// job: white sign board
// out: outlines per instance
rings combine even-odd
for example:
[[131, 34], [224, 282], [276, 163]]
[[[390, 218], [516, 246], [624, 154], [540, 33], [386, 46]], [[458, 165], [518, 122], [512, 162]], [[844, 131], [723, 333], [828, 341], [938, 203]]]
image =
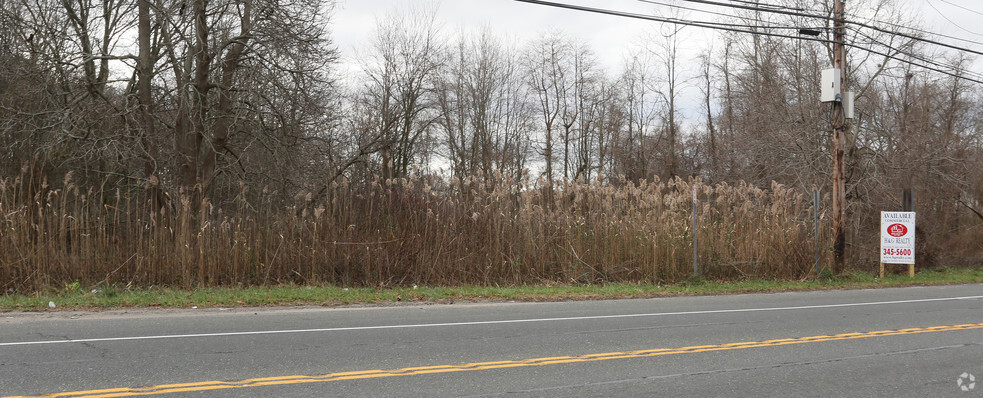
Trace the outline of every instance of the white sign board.
[[885, 212], [881, 211], [881, 251], [880, 262], [888, 264], [915, 264], [915, 212]]

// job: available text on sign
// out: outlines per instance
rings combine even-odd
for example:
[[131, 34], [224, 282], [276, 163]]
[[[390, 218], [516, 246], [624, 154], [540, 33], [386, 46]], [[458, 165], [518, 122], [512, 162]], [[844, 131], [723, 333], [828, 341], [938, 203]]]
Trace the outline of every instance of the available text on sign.
[[885, 212], [881, 211], [881, 251], [880, 262], [888, 264], [915, 264], [915, 212]]

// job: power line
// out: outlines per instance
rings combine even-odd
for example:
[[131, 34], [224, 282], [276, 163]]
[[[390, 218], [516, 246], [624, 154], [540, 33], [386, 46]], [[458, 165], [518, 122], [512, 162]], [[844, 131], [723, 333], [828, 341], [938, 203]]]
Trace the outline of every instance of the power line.
[[[515, 0], [515, 1], [546, 6], [600, 14], [659, 22], [698, 27], [764, 36], [788, 38], [805, 41], [810, 41], [835, 44], [833, 40], [808, 37], [803, 37], [764, 32], [739, 29], [714, 23], [700, 22], [674, 18], [663, 18], [652, 16], [605, 9], [560, 3], [542, 0]], [[959, 78], [983, 85], [983, 79], [976, 79], [953, 73], [934, 67], [920, 64], [868, 48], [844, 43], [844, 45], [896, 60], [953, 77]], [[927, 41], [918, 38], [899, 34], [899, 36], [907, 37], [917, 40]], [[877, 30], [881, 29], [871, 28]]]
[[[731, 2], [747, 4], [754, 6], [740, 6], [736, 8], [746, 9], [756, 11], [772, 12], [780, 8], [801, 12], [810, 18], [829, 19], [829, 17], [808, 13], [816, 11], [807, 9], [794, 7], [787, 7], [743, 0], [727, 0]], [[881, 24], [890, 25], [896, 28], [908, 29], [912, 31], [940, 37], [974, 44], [983, 45], [983, 42], [932, 32], [907, 26], [874, 19], [869, 20]], [[702, 12], [714, 15], [729, 17], [733, 17], [733, 14], [729, 14], [704, 10], [658, 2], [650, 0], [638, 0], [638, 1]], [[730, 5], [720, 3], [694, 0], [696, 2], [717, 5], [726, 7], [730, 7]], [[862, 16], [851, 13], [844, 13], [861, 19]], [[957, 6], [978, 14], [983, 15], [982, 13], [962, 7], [957, 5]], [[868, 23], [851, 22], [867, 27]], [[944, 0], [939, 0], [950, 4], [954, 4]], [[789, 14], [785, 12], [776, 12], [780, 14]]]
[[946, 0], [939, 0], [942, 1], [942, 2], [962, 9], [979, 15], [983, 15], [980, 11], [977, 11], [951, 2]]
[[[983, 45], [983, 42], [975, 41], [974, 40], [957, 37], [928, 31], [921, 29], [908, 26], [886, 21], [870, 18], [866, 18], [870, 22], [875, 22], [879, 24], [892, 26], [893, 27], [903, 29], [907, 29], [914, 32], [960, 41], [979, 45]], [[846, 15], [858, 18], [865, 18], [861, 15], [850, 13], [846, 13]]]
[[[747, 6], [723, 3], [709, 0], [683, 0], [683, 1], [734, 8], [773, 13], [822, 19], [825, 21], [835, 21], [835, 18], [805, 13], [767, 9], [763, 9], [759, 7]], [[960, 51], [968, 52], [979, 55], [983, 55], [983, 52], [952, 45], [910, 35], [900, 32], [895, 32], [880, 28], [875, 26], [854, 21], [848, 23], [879, 31], [883, 33], [893, 34], [953, 49]]]
[[[912, 31], [945, 38], [961, 41], [974, 44], [983, 45], [983, 42], [932, 32], [920, 29], [885, 21], [869, 18], [869, 21], [892, 26], [896, 28], [907, 29]], [[773, 12], [775, 8], [782, 8], [778, 6], [749, 1], [733, 0], [728, 0], [732, 2], [756, 5], [768, 7], [768, 9], [751, 7], [737, 7], [756, 11]], [[816, 11], [801, 8], [787, 7], [783, 7], [788, 9], [805, 13]], [[817, 18], [827, 20], [832, 18], [814, 14], [802, 14], [811, 18]], [[704, 11], [712, 14], [733, 17], [733, 15], [728, 14]], [[859, 14], [849, 13], [843, 14], [859, 18], [865, 18]], [[868, 24], [857, 22], [853, 20], [847, 20], [852, 23], [868, 27]], [[958, 7], [982, 15], [982, 13], [956, 5]], [[730, 5], [725, 4], [716, 3], [716, 5], [728, 7]], [[955, 5], [945, 0], [939, 0], [950, 4]], [[637, 1], [653, 2], [649, 0], [639, 0]], [[781, 14], [789, 14], [784, 12], [777, 12]], [[691, 0], [682, 0], [686, 2]]]
[[[773, 13], [821, 19], [825, 21], [836, 21], [836, 18], [812, 14], [772, 9], [765, 9], [758, 7], [723, 3], [709, 0], [683, 0], [683, 1], [734, 8]], [[891, 31], [867, 24], [854, 21], [850, 21], [849, 23], [889, 34], [893, 34], [911, 39], [923, 41], [932, 44], [979, 55], [983, 55], [983, 52], [978, 51], [949, 44], [905, 34], [906, 33]]]
[[908, 57], [933, 66], [937, 68], [948, 68], [956, 72], [949, 72], [910, 62], [894, 57], [889, 58], [905, 62], [951, 76], [958, 77], [967, 75], [972, 77], [966, 80], [973, 80], [973, 78], [983, 80], [983, 74], [963, 69], [957, 68], [951, 65], [946, 65], [913, 53], [880, 41], [873, 37], [855, 28], [848, 28], [871, 41], [873, 43], [885, 47], [889, 50]]
[[964, 31], [977, 36], [983, 36], [978, 33], [969, 30], [956, 23], [938, 9], [930, 0], [926, 0], [926, 3], [941, 16], [946, 20], [956, 27]]
[[978, 55], [983, 55], [983, 52], [944, 43], [899, 32], [891, 31], [867, 24], [856, 22], [851, 22], [851, 24], [874, 30], [884, 33], [891, 34], [907, 38], [932, 44], [945, 47], [959, 51], [967, 52]]
[[679, 5], [666, 3], [650, 0], [638, 0], [638, 1], [651, 4], [664, 6], [672, 8], [680, 9], [699, 12], [714, 15], [720, 16], [729, 17], [730, 15], [724, 13], [705, 10], [700, 9], [691, 7], [687, 7]]
[[676, 18], [666, 18], [614, 10], [559, 3], [551, 1], [539, 0], [514, 0], [520, 2], [594, 13], [628, 18], [690, 26], [743, 33], [755, 34], [766, 36], [787, 38], [825, 43], [833, 43], [833, 40], [817, 38], [794, 36], [775, 33], [737, 29], [738, 27], [747, 28], [753, 28], [753, 25], [739, 24], [729, 24], [714, 22], [698, 21], [694, 21]]
[[[685, 10], [726, 17], [733, 17], [733, 15], [724, 13], [683, 6], [651, 0], [637, 0], [637, 1], [656, 5]], [[777, 29], [798, 30], [807, 26], [794, 26], [772, 25], [760, 25], [738, 24], [729, 24], [718, 22], [700, 22], [702, 23], [742, 27], [768, 29]], [[825, 29], [825, 27], [809, 27], [815, 29]]]
[[683, 1], [711, 5], [755, 11], [772, 13], [820, 19], [826, 21], [834, 21], [835, 18], [828, 16], [814, 14], [796, 11], [787, 11], [775, 8], [762, 8], [759, 6], [749, 6], [733, 4], [723, 3], [715, 1], [705, 0], [681, 0]]
[[757, 1], [741, 0], [727, 0], [734, 3], [740, 3], [747, 4], [755, 6], [762, 7], [777, 9], [781, 9], [782, 8], [795, 11], [804, 12], [815, 11], [803, 8], [774, 5]]

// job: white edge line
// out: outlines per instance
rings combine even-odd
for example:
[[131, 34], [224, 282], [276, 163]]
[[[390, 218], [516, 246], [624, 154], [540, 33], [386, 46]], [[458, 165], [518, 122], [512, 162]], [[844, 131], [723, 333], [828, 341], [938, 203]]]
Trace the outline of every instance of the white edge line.
[[264, 335], [371, 330], [424, 328], [431, 327], [466, 326], [564, 321], [650, 317], [684, 315], [777, 311], [851, 307], [932, 302], [983, 299], [983, 296], [965, 296], [957, 297], [871, 302], [781, 307], [690, 311], [632, 314], [544, 318], [502, 320], [421, 324], [391, 325], [282, 330], [186, 334], [98, 338], [34, 341], [0, 343], [0, 347], [54, 344], [118, 341], [151, 340], [232, 336]]

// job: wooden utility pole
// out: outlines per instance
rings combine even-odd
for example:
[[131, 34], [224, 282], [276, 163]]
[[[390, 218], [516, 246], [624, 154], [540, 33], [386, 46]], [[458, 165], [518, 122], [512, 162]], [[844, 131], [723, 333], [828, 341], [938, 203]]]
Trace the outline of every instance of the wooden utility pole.
[[840, 70], [840, 89], [839, 100], [833, 102], [833, 161], [834, 165], [833, 176], [832, 198], [834, 239], [833, 246], [834, 257], [833, 272], [838, 274], [844, 271], [845, 267], [845, 203], [846, 205], [844, 162], [845, 132], [845, 117], [843, 103], [843, 99], [845, 95], [846, 80], [845, 32], [843, 0], [835, 0], [834, 7], [834, 41], [833, 45], [834, 57], [834, 68]]

